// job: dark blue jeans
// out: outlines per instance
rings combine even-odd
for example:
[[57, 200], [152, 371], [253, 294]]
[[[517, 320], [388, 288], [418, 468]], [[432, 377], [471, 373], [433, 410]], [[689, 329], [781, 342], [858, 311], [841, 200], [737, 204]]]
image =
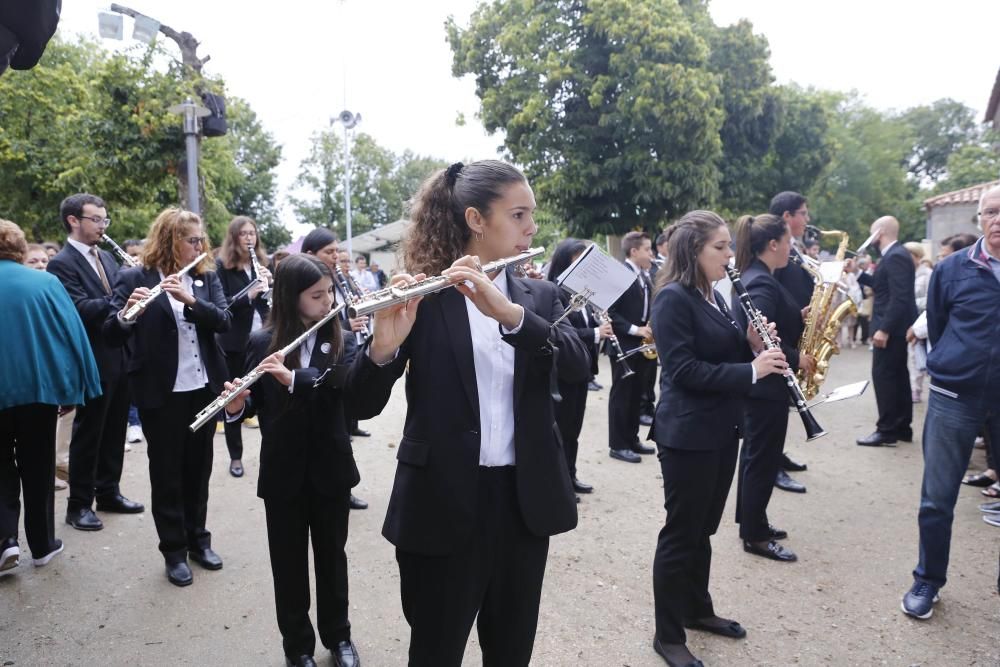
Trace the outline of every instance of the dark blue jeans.
[[941, 588], [946, 582], [954, 508], [958, 497], [962, 479], [967, 469], [975, 439], [985, 425], [992, 448], [996, 448], [1000, 442], [1000, 406], [997, 401], [966, 400], [946, 395], [932, 389], [928, 402], [922, 441], [924, 470], [918, 519], [920, 537], [919, 562], [913, 573], [914, 579]]

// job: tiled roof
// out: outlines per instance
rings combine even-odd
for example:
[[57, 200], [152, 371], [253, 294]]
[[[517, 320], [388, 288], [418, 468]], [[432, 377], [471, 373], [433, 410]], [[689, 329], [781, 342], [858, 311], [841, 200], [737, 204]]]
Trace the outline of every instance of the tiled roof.
[[1000, 180], [975, 185], [962, 189], [946, 193], [924, 200], [923, 204], [925, 209], [929, 210], [937, 207], [960, 204], [978, 203], [984, 191], [1000, 186]]

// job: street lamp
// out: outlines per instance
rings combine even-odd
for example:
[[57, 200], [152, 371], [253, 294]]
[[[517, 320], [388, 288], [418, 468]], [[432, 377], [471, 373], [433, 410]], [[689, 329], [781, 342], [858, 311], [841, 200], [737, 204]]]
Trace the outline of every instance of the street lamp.
[[351, 197], [351, 181], [349, 131], [358, 125], [361, 121], [361, 117], [360, 113], [355, 114], [348, 110], [343, 110], [336, 119], [344, 125], [344, 162], [345, 168], [344, 172], [345, 192], [346, 234], [347, 249], [348, 253], [353, 257], [351, 238], [352, 238]]
[[184, 103], [169, 107], [169, 112], [183, 115], [183, 130], [186, 140], [186, 153], [188, 210], [200, 216], [200, 202], [198, 172], [198, 163], [199, 155], [198, 136], [199, 132], [198, 119], [211, 114], [207, 108], [196, 105], [189, 96]]

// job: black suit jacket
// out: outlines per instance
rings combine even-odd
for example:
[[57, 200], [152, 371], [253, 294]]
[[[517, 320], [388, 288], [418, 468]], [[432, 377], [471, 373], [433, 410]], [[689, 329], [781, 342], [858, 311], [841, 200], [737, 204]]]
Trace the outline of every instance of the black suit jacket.
[[[136, 287], [141, 286], [152, 288], [160, 282], [159, 271], [137, 267], [119, 271], [113, 294], [110, 314], [104, 324], [104, 334], [110, 344], [122, 344], [127, 340], [131, 340], [131, 349], [127, 359], [127, 371], [134, 404], [139, 408], [150, 409], [161, 407], [172, 392], [176, 379], [178, 363], [177, 325], [165, 291], [155, 298], [133, 324], [126, 325], [119, 322], [117, 316]], [[195, 323], [198, 336], [199, 349], [207, 372], [209, 388], [215, 394], [221, 394], [228, 373], [224, 356], [215, 335], [229, 330], [231, 321], [221, 283], [213, 270], [193, 276], [195, 305], [183, 308], [186, 321]]]
[[244, 270], [239, 268], [233, 269], [226, 269], [220, 260], [217, 260], [217, 273], [231, 313], [232, 325], [228, 331], [217, 336], [223, 350], [227, 353], [244, 351], [252, 328], [253, 316], [255, 311], [260, 315], [262, 322], [266, 323], [269, 310], [266, 300], [261, 293], [252, 302], [246, 294], [234, 302], [232, 298], [242, 290], [250, 283], [250, 279]]
[[905, 336], [907, 330], [914, 322], [918, 313], [915, 300], [914, 286], [915, 280], [915, 268], [910, 254], [901, 243], [897, 242], [889, 250], [877, 265], [873, 275], [862, 272], [858, 277], [858, 282], [862, 285], [873, 288], [874, 302], [871, 323], [871, 331], [884, 331], [891, 336]]
[[595, 337], [594, 330], [600, 323], [596, 316], [590, 311], [589, 306], [585, 306], [588, 316], [585, 320], [583, 313], [579, 311], [575, 311], [569, 315], [568, 320], [580, 339], [590, 356], [590, 376], [592, 377], [597, 375], [599, 371], [598, 364], [599, 352], [599, 344], [595, 342]]
[[733, 320], [721, 296], [716, 292], [715, 297], [723, 312], [713, 307], [695, 289], [672, 283], [662, 288], [654, 299], [652, 325], [662, 364], [660, 379], [660, 399], [657, 404], [651, 437], [660, 447], [697, 450], [713, 450], [732, 445], [743, 419], [743, 397], [749, 393], [752, 386], [751, 352], [743, 329]]
[[790, 253], [792, 257], [786, 267], [776, 270], [774, 276], [787, 290], [792, 296], [796, 305], [801, 309], [810, 304], [815, 287], [815, 282], [811, 274], [795, 261], [795, 252]]
[[[61, 251], [49, 262], [47, 270], [58, 278], [72, 299], [86, 330], [102, 381], [113, 382], [124, 369], [124, 351], [120, 345], [109, 344], [103, 337], [103, 324], [112, 311], [111, 295], [106, 292], [97, 273], [82, 254], [67, 242]], [[107, 276], [109, 284], [113, 286], [119, 270], [118, 265], [109, 253], [98, 249], [98, 255]]]
[[[631, 325], [642, 326], [647, 324], [651, 315], [647, 314], [647, 318], [643, 319], [643, 310], [644, 300], [641, 274], [637, 274], [636, 279], [629, 287], [608, 310], [614, 332], [623, 351], [627, 351], [639, 347], [642, 343], [642, 338], [628, 334]], [[649, 302], [649, 310], [651, 311], [653, 296], [650, 288]], [[632, 267], [626, 263], [629, 269], [635, 271]], [[608, 351], [609, 355], [614, 353]]]
[[[390, 370], [379, 368], [357, 347], [353, 336], [343, 334], [343, 353], [339, 360], [333, 358], [329, 350], [324, 351], [322, 344], [315, 346], [307, 366], [294, 371], [293, 393], [267, 373], [253, 385], [242, 418], [259, 414], [261, 435], [261, 452], [257, 496], [265, 499], [287, 497], [302, 492], [307, 485], [320, 494], [329, 496], [344, 495], [360, 481], [348, 431], [348, 410], [365, 419], [376, 415], [387, 400], [392, 379]], [[247, 349], [246, 372], [252, 371], [267, 355], [272, 339], [272, 329], [264, 328], [251, 334]], [[388, 381], [378, 382], [371, 380], [380, 374], [387, 375]], [[335, 331], [340, 334], [341, 328], [335, 325]]]
[[[403, 435], [397, 451], [398, 464], [382, 535], [402, 550], [424, 554], [448, 554], [465, 543], [475, 526], [481, 428], [472, 341], [465, 297], [457, 290], [449, 289], [423, 298], [412, 330], [390, 367], [393, 380], [407, 368], [406, 387], [408, 406]], [[576, 503], [556, 425], [550, 389], [554, 362], [559, 379], [571, 383], [587, 377], [590, 361], [579, 337], [564, 319], [550, 334], [550, 324], [564, 311], [555, 286], [547, 281], [518, 278], [508, 271], [509, 298], [526, 309], [522, 329], [503, 338], [516, 349], [513, 393], [518, 503], [527, 528], [536, 536], [547, 536], [571, 530], [577, 523]], [[558, 364], [549, 340], [550, 335], [559, 349]]]
[[[750, 296], [754, 306], [770, 321], [776, 325], [777, 334], [781, 339], [780, 347], [793, 370], [797, 370], [799, 362], [798, 342], [801, 337], [804, 327], [801, 311], [788, 290], [773, 277], [767, 266], [757, 258], [742, 274], [742, 281]], [[752, 388], [749, 397], [784, 402], [789, 401], [786, 381], [776, 373], [760, 379]], [[735, 319], [744, 332], [747, 328], [748, 322], [746, 314], [734, 298]]]

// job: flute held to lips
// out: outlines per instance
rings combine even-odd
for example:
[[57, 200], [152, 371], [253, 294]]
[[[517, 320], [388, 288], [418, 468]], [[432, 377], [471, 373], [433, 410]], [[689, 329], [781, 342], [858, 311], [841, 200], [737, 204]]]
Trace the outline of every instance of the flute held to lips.
[[[133, 321], [152, 301], [163, 292], [162, 284], [158, 284], [152, 288], [146, 297], [137, 302], [122, 315], [123, 320], [129, 322]], [[176, 273], [178, 277], [183, 276], [198, 265], [207, 255], [207, 253], [201, 253], [198, 257], [189, 264]]]
[[[366, 296], [348, 307], [349, 318], [355, 318], [373, 313], [422, 296], [443, 290], [456, 284], [444, 275], [425, 279], [405, 287], [388, 287]], [[509, 265], [518, 266], [526, 261], [544, 253], [544, 247], [538, 247], [529, 249], [517, 255], [500, 259], [482, 266], [482, 271], [488, 274], [504, 269]]]
[[[245, 376], [235, 381], [236, 388], [229, 392], [221, 395], [197, 414], [195, 420], [189, 427], [191, 431], [195, 432], [211, 420], [243, 391], [247, 389], [264, 375], [259, 364]], [[326, 315], [278, 352], [285, 357], [301, 345], [310, 335], [339, 314], [344, 307], [343, 303], [334, 308]]]

